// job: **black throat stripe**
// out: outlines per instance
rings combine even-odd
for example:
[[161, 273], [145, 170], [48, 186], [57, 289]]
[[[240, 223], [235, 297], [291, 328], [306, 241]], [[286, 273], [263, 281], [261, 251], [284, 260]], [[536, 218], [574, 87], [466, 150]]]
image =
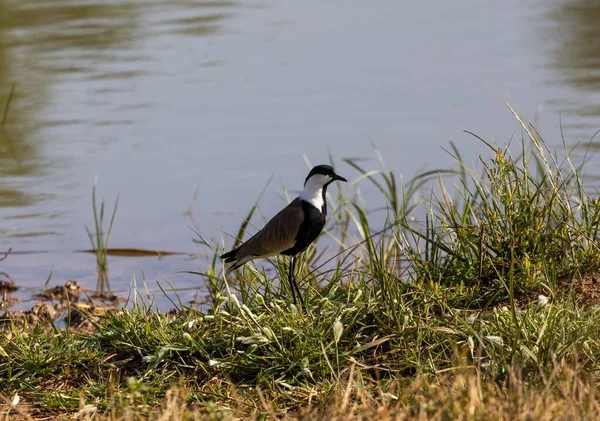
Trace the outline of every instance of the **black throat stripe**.
[[[280, 254], [292, 256], [302, 252], [318, 237], [325, 225], [326, 219], [326, 215], [316, 207], [310, 203], [302, 200], [301, 204], [304, 217], [297, 234], [295, 238], [295, 245], [291, 248], [284, 251]], [[324, 206], [325, 209], [326, 204]]]

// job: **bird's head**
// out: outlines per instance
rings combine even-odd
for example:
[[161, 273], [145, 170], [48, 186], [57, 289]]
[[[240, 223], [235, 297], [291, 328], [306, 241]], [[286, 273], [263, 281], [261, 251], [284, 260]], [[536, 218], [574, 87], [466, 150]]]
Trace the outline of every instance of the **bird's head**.
[[329, 165], [318, 165], [311, 170], [306, 178], [304, 183], [305, 187], [310, 183], [313, 187], [321, 188], [326, 186], [336, 180], [347, 182], [345, 178], [340, 176], [336, 174], [333, 167]]

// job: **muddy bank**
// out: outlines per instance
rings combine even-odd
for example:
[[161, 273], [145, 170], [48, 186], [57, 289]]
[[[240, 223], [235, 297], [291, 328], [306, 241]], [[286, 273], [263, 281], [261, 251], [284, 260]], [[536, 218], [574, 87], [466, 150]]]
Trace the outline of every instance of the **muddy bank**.
[[54, 324], [65, 325], [76, 328], [90, 328], [93, 317], [111, 311], [117, 311], [125, 300], [113, 293], [93, 291], [82, 288], [76, 280], [69, 280], [64, 284], [45, 289], [38, 293], [33, 294], [33, 304], [29, 310], [11, 310], [10, 306], [19, 301], [11, 294], [19, 289], [12, 281], [2, 280], [0, 284], [0, 309], [6, 309], [0, 316], [0, 325], [16, 325], [20, 327], [34, 327], [40, 324], [47, 326]]

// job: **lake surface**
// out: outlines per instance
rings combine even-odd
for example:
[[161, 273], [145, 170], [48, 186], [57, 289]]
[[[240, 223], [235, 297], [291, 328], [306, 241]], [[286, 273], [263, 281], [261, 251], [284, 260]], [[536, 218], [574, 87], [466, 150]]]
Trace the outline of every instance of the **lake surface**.
[[[528, 0], [428, 2], [283, 1], [105, 0], [0, 0], [0, 104], [4, 104], [14, 82], [17, 88], [0, 139], [0, 251], [38, 251], [44, 253], [10, 255], [0, 266], [20, 286], [39, 290], [52, 272], [51, 286], [73, 278], [92, 289], [96, 281], [94, 256], [72, 251], [90, 247], [84, 226], [93, 227], [91, 192], [96, 177], [99, 198], [106, 198], [109, 210], [118, 194], [121, 198], [110, 246], [180, 251], [186, 254], [162, 258], [109, 258], [111, 288], [126, 292], [133, 277], [155, 291], [157, 278], [167, 280], [175, 289], [200, 286], [200, 278], [174, 272], [203, 268], [206, 250], [194, 242], [193, 222], [185, 214], [197, 193], [192, 215], [204, 237], [229, 245], [233, 242], [222, 233], [233, 233], [270, 178], [275, 176], [259, 204], [263, 215], [270, 216], [285, 204], [282, 185], [294, 192], [300, 188], [308, 170], [305, 158], [314, 164], [328, 162], [330, 153], [338, 162], [337, 172], [350, 179], [358, 175], [340, 160], [346, 157], [364, 157], [366, 168], [380, 169], [372, 143], [384, 154], [388, 166], [407, 179], [423, 169], [448, 168], [453, 161], [443, 149], [453, 139], [467, 160], [475, 162], [484, 149], [465, 129], [502, 145], [521, 131], [506, 107], [507, 102], [536, 125], [550, 145], [561, 145], [561, 127], [568, 145], [589, 141], [600, 125], [600, 2], [577, 0]], [[597, 161], [592, 158], [588, 170], [600, 174]]]

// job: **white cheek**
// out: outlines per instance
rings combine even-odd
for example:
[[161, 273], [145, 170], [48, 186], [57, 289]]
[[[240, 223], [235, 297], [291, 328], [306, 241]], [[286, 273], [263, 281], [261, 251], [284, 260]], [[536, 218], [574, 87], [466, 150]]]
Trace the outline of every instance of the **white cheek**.
[[317, 175], [319, 176], [315, 176], [315, 183], [320, 185], [324, 185], [328, 183], [332, 180], [332, 177], [325, 175]]

